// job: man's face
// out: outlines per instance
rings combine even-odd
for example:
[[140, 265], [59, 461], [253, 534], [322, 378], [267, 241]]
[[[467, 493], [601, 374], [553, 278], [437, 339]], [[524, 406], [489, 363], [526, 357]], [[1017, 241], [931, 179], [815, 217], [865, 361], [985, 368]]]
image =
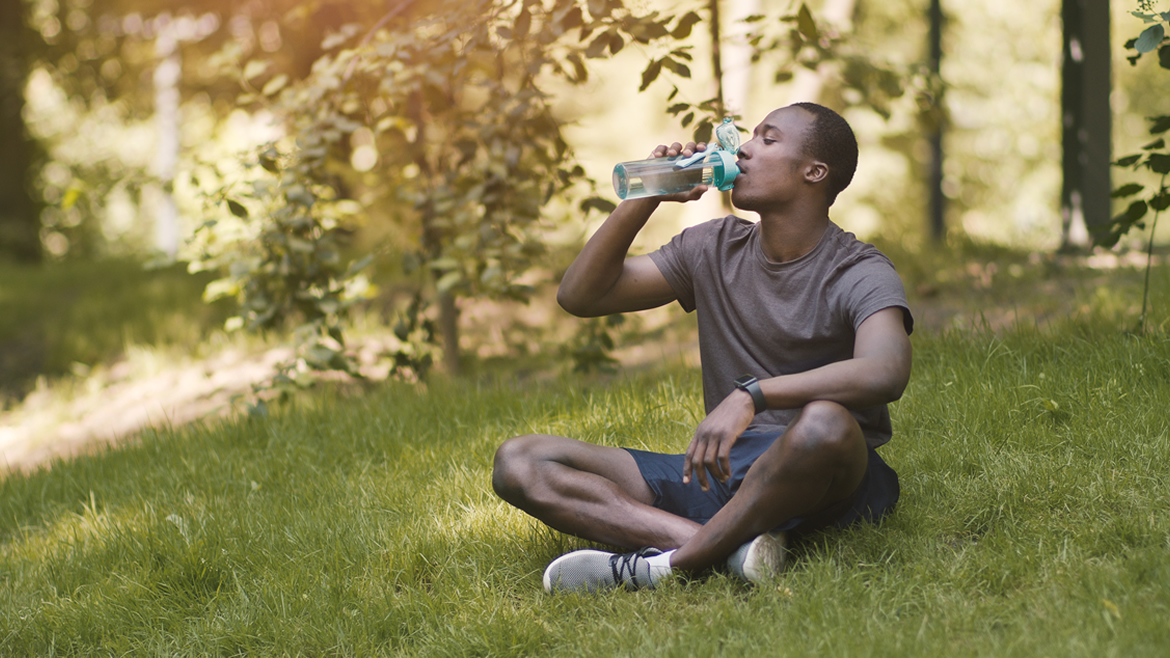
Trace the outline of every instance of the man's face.
[[814, 115], [798, 107], [788, 107], [773, 111], [755, 128], [752, 138], [740, 147], [738, 163], [741, 174], [736, 178], [732, 192], [732, 202], [737, 208], [756, 211], [791, 200], [802, 189], [804, 169], [813, 162], [803, 152], [805, 136], [815, 119]]

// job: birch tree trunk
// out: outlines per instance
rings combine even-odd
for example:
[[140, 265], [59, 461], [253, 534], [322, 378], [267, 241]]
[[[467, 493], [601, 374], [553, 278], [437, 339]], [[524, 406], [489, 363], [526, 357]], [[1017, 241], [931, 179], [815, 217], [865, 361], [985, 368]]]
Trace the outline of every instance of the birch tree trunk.
[[178, 249], [179, 235], [178, 214], [173, 194], [173, 184], [180, 146], [180, 100], [179, 83], [181, 75], [181, 57], [178, 45], [177, 25], [167, 13], [157, 18], [159, 29], [155, 44], [158, 63], [154, 73], [156, 126], [158, 134], [155, 168], [161, 190], [158, 207], [156, 211], [155, 236], [155, 249], [173, 259]]

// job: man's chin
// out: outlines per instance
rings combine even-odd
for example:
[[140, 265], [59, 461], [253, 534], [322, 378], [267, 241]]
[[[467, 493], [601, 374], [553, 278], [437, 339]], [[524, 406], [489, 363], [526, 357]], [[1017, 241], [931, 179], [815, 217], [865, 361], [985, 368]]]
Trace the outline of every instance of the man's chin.
[[739, 191], [733, 188], [731, 197], [731, 201], [734, 207], [741, 210], [750, 211], [755, 211], [756, 209], [754, 201], [749, 195], [741, 193], [736, 194]]

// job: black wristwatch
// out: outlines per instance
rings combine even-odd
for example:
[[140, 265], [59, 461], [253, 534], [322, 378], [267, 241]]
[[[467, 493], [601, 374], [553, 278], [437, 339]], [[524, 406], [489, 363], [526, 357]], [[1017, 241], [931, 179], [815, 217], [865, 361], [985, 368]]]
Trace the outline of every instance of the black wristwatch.
[[767, 405], [766, 400], [758, 381], [754, 376], [749, 375], [745, 375], [738, 378], [734, 381], [736, 388], [741, 389], [749, 393], [753, 400], [755, 412], [757, 414], [767, 409]]

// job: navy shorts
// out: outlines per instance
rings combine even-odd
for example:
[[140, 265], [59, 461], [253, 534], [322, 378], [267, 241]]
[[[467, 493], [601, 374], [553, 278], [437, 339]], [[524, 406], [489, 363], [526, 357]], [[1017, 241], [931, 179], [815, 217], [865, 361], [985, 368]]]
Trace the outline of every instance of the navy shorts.
[[[725, 483], [708, 476], [710, 488], [704, 493], [694, 476], [690, 484], [683, 484], [682, 479], [685, 455], [663, 454], [627, 448], [654, 494], [653, 506], [683, 517], [704, 524], [729, 501], [738, 489], [751, 465], [783, 433], [779, 432], [743, 433], [732, 447], [730, 455], [731, 476]], [[891, 512], [897, 502], [900, 492], [897, 475], [881, 458], [873, 448], [868, 448], [868, 465], [860, 485], [850, 497], [814, 515], [790, 519], [774, 529], [798, 534], [832, 526], [843, 528], [859, 520], [876, 522]]]

